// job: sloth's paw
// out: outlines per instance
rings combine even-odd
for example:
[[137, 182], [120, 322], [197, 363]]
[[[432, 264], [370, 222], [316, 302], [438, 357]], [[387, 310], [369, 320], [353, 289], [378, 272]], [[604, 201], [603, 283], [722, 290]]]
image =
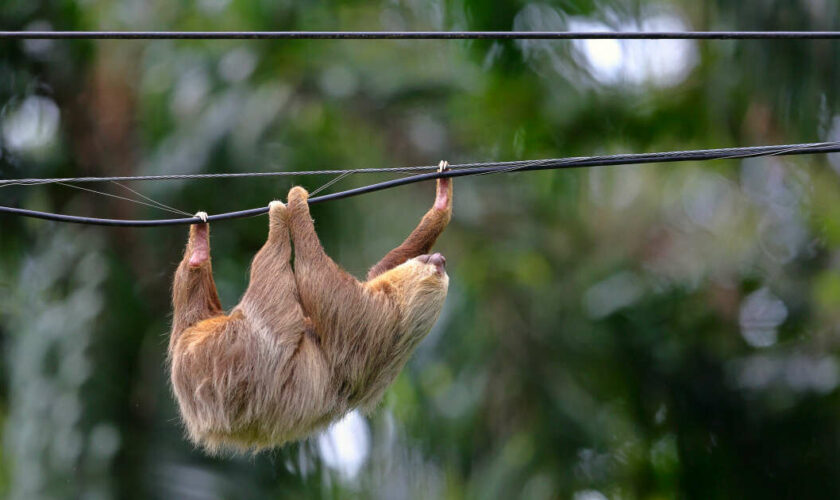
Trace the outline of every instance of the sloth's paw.
[[305, 201], [308, 200], [309, 194], [306, 189], [300, 186], [295, 186], [288, 192], [288, 198], [287, 202], [291, 202], [295, 199], [301, 199]]
[[282, 202], [278, 200], [274, 200], [269, 203], [269, 211], [272, 213], [278, 212], [282, 212], [286, 207], [286, 205]]

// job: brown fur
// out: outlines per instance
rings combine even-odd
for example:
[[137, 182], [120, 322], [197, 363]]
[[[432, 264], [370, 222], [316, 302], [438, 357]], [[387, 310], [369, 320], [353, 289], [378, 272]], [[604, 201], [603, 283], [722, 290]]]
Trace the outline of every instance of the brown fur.
[[[221, 448], [258, 450], [305, 437], [355, 408], [372, 409], [401, 369], [412, 351], [436, 321], [446, 296], [448, 277], [442, 268], [415, 258], [428, 251], [451, 218], [452, 180], [439, 179], [436, 202], [409, 237], [371, 269], [366, 282], [360, 282], [343, 270], [326, 255], [316, 234], [307, 203], [308, 193], [298, 186], [289, 191], [288, 206], [276, 201], [270, 205], [268, 240], [252, 262], [249, 286], [239, 304], [225, 316], [214, 285], [209, 254], [209, 229], [207, 224], [192, 225], [185, 255], [175, 274], [173, 289], [174, 317], [169, 349], [172, 384], [190, 440], [213, 452]], [[294, 268], [289, 260], [294, 243]]]

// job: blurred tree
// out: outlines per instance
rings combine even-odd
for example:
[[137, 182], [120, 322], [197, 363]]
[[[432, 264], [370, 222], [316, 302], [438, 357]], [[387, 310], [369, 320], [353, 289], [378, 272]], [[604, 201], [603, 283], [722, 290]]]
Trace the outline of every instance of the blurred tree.
[[[448, 258], [452, 286], [444, 314], [376, 413], [364, 418], [354, 414], [318, 438], [255, 457], [205, 457], [182, 438], [165, 370], [169, 282], [185, 240], [186, 228], [114, 229], [69, 226], [7, 217], [0, 219], [0, 334], [4, 351], [0, 397], [5, 447], [0, 459], [0, 489], [11, 498], [259, 498], [263, 497], [496, 498], [635, 498], [830, 497], [839, 493], [837, 463], [840, 423], [838, 344], [840, 213], [839, 161], [833, 155], [485, 176], [456, 181], [455, 219], [438, 246]], [[107, 175], [341, 168], [501, 160], [838, 139], [838, 53], [828, 41], [569, 41], [448, 42], [438, 41], [0, 41], [0, 177]], [[215, 0], [181, 3], [98, 0], [56, 2], [8, 0], [0, 7], [2, 29], [345, 30], [840, 29], [837, 4], [802, 0], [724, 2], [568, 0], [561, 2], [266, 2]], [[403, 236], [431, 200], [432, 187], [419, 185], [312, 207], [327, 251], [357, 276]], [[292, 180], [170, 181], [129, 186], [180, 210], [217, 212], [255, 206], [285, 195]], [[62, 212], [126, 218], [163, 216], [154, 209], [57, 185], [0, 188], [0, 204]], [[230, 307], [244, 289], [248, 262], [265, 237], [264, 217], [213, 225], [213, 262], [222, 299]], [[92, 186], [121, 196], [133, 194], [117, 184]], [[302, 177], [296, 180], [312, 190], [328, 180]], [[343, 179], [346, 188], [374, 178]]]

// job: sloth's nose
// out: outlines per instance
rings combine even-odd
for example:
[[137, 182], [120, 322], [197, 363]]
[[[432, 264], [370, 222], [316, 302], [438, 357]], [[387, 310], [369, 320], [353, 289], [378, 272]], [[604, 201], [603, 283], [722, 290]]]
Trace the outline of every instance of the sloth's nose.
[[425, 254], [417, 257], [418, 260], [424, 263], [431, 264], [435, 265], [439, 273], [445, 272], [446, 259], [442, 254], [438, 253], [430, 254]]
[[445, 271], [446, 260], [444, 256], [439, 253], [433, 253], [429, 258], [429, 263], [436, 266], [436, 272], [440, 275], [444, 275]]

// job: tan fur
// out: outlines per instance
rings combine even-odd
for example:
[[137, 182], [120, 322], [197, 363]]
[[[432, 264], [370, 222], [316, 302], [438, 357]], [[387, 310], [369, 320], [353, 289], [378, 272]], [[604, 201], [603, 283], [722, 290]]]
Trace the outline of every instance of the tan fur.
[[[305, 437], [356, 407], [368, 410], [375, 406], [421, 339], [428, 333], [440, 313], [448, 288], [448, 277], [442, 268], [415, 258], [428, 251], [451, 217], [452, 180], [439, 180], [436, 203], [402, 245], [388, 253], [369, 273], [368, 281], [360, 282], [343, 270], [325, 254], [314, 229], [304, 188], [295, 187], [288, 194], [288, 206], [276, 201], [270, 205], [268, 240], [252, 262], [249, 286], [239, 304], [226, 316], [222, 310], [213, 280], [209, 252], [209, 225], [192, 225], [185, 255], [175, 274], [173, 289], [174, 317], [169, 349], [172, 385], [190, 440], [212, 452], [221, 448], [258, 450]], [[289, 260], [294, 243], [294, 268]]]

